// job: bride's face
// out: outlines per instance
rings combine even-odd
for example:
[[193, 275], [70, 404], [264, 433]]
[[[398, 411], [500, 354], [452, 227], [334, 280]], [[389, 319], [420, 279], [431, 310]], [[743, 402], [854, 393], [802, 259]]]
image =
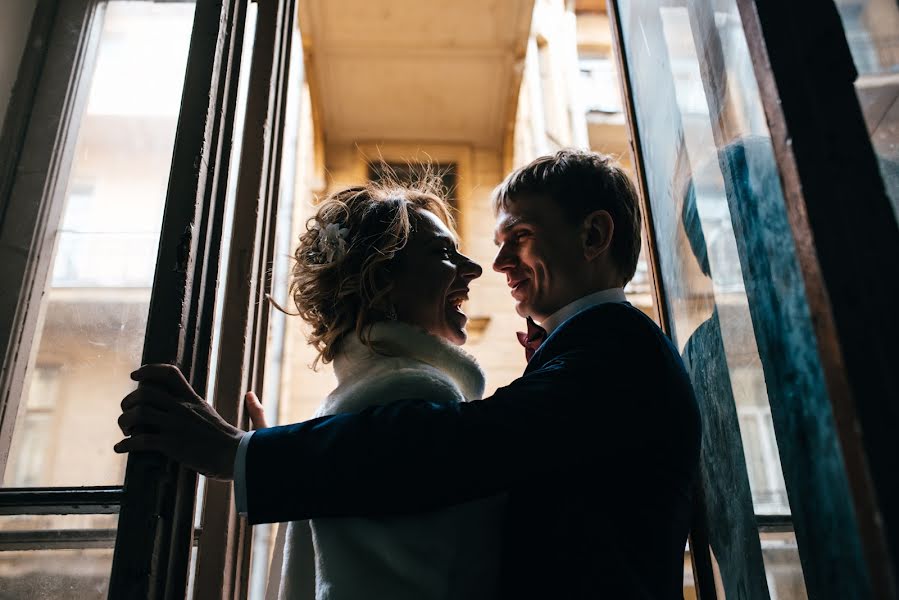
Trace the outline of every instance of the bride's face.
[[468, 299], [469, 283], [483, 273], [480, 266], [459, 252], [456, 238], [439, 218], [429, 211], [419, 210], [421, 217], [415, 231], [393, 267], [394, 287], [391, 296], [398, 320], [419, 326], [428, 332], [458, 345], [464, 344], [467, 337], [466, 329], [467, 317], [461, 309], [462, 303]]

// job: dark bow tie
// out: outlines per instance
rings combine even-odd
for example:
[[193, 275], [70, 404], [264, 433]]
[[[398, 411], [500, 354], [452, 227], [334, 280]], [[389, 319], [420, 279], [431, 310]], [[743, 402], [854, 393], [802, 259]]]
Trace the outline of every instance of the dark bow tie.
[[519, 343], [525, 348], [526, 361], [530, 361], [533, 355], [547, 337], [547, 331], [538, 325], [529, 317], [527, 319], [527, 332], [516, 332]]

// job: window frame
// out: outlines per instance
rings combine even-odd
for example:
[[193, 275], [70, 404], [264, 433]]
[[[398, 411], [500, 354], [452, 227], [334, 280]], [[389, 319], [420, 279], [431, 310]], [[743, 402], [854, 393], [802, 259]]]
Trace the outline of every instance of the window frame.
[[[781, 175], [788, 215], [818, 339], [818, 353], [825, 368], [831, 408], [851, 493], [860, 548], [851, 552], [852, 561], [863, 566], [873, 597], [899, 597], [899, 490], [894, 481], [899, 468], [899, 415], [886, 399], [895, 398], [899, 387], [899, 350], [894, 342], [899, 334], [899, 316], [894, 308], [899, 281], [882, 273], [882, 258], [899, 255], [899, 231], [853, 85], [857, 73], [836, 4], [799, 0], [786, 6], [767, 0], [737, 0]], [[820, 507], [797, 534], [801, 551], [810, 557], [802, 563], [814, 563], [816, 581], [813, 587], [806, 576], [809, 594], [828, 598], [837, 592], [828, 586], [834, 567], [819, 559], [814, 531], [827, 523], [826, 507]], [[850, 211], [843, 210], [843, 202], [850, 197], [857, 202]], [[807, 26], [797, 29], [789, 25], [804, 17]], [[802, 533], [812, 542], [802, 547]]]
[[[5, 275], [21, 286], [4, 294], [0, 338], [7, 345], [0, 388], [0, 459], [6, 462], [20, 399], [27, 383], [27, 359], [38, 327], [39, 299], [51, 272], [55, 235], [62, 215], [65, 187], [98, 47], [106, 0], [39, 0], [3, 133], [4, 150], [0, 155], [0, 224], [0, 256], [13, 255]], [[196, 0], [189, 55], [173, 154], [142, 361], [178, 364], [195, 389], [205, 389], [210, 361], [217, 284], [223, 246], [222, 235], [247, 3], [242, 0]], [[108, 597], [185, 597], [192, 547], [213, 548], [214, 532], [222, 529], [220, 515], [207, 510], [203, 525], [210, 528], [203, 545], [202, 528], [193, 527], [197, 475], [153, 452], [129, 455], [123, 486], [0, 488], [0, 515], [119, 514], [117, 529], [1, 532], [0, 550], [114, 547]], [[259, 11], [272, 17], [263, 24], [271, 30], [269, 50], [254, 54], [254, 75], [259, 86], [270, 91], [263, 101], [249, 103], [245, 140], [256, 140], [264, 130], [264, 142], [245, 151], [238, 187], [244, 214], [252, 203], [259, 216], [250, 239], [250, 263], [242, 265], [232, 252], [228, 268], [235, 288], [240, 286], [240, 273], [252, 272], [257, 285], [249, 296], [230, 289], [225, 303], [245, 304], [245, 322], [251, 330], [247, 352], [225, 356], [220, 363], [252, 377], [239, 383], [262, 387], [268, 320], [266, 296], [270, 290], [286, 90], [295, 5], [291, 0], [276, 0]], [[228, 561], [249, 556], [250, 529], [242, 522], [243, 537], [215, 549]], [[220, 377], [217, 397], [230, 400], [215, 405], [235, 423], [240, 420], [242, 394], [222, 394], [227, 385]], [[238, 566], [234, 598], [245, 594], [249, 560]], [[221, 585], [221, 570], [215, 586], [193, 588], [199, 597], [210, 597]]]
[[[176, 364], [195, 389], [204, 390], [209, 373], [215, 299], [222, 240], [222, 234], [243, 34], [247, 3], [240, 0], [197, 0], [167, 194], [142, 361]], [[191, 554], [195, 537], [193, 520], [197, 487], [197, 474], [156, 453], [129, 454], [109, 588], [109, 597], [183, 597], [187, 587]], [[172, 302], [172, 298], [182, 298], [184, 302]]]
[[[276, 243], [276, 227], [280, 193], [281, 156], [283, 147], [295, 5], [294, 0], [257, 3], [256, 27], [249, 76], [249, 89], [257, 90], [248, 98], [239, 165], [222, 319], [228, 326], [222, 328], [213, 402], [216, 409], [223, 418], [245, 429], [249, 429], [242, 396], [248, 389], [263, 390], [270, 309], [267, 298], [271, 294], [273, 253]], [[251, 563], [252, 531], [245, 519], [238, 516], [233, 502], [232, 483], [207, 480], [203, 500], [203, 533], [198, 549], [194, 596], [205, 598], [237, 599], [246, 597]]]
[[[847, 45], [832, 42], [845, 38], [834, 5], [801, 0], [786, 7], [773, 0], [735, 0], [742, 22], [778, 164], [792, 237], [799, 251], [799, 265], [815, 327], [816, 349], [827, 376], [828, 412], [833, 411], [835, 444], [840, 448], [841, 467], [849, 481], [852, 497], [821, 503], [807, 497], [800, 507], [793, 497], [793, 515], [755, 515], [759, 532], [795, 532], [809, 597], [838, 598], [845, 588], [827, 585], [836, 578], [872, 592], [875, 597], [896, 598], [897, 548], [888, 548], [887, 539], [895, 537], [898, 504], [893, 497], [899, 440], [885, 434], [899, 425], [884, 399], [899, 388], [896, 371], [886, 366], [899, 364], [897, 313], [886, 305], [899, 294], [896, 278], [883, 277], [881, 257], [899, 255], [899, 236], [852, 85], [854, 69]], [[663, 329], [670, 335], [672, 318], [668, 311], [644, 163], [617, 1], [612, 1], [609, 10], [631, 137], [631, 146], [647, 228], [648, 256]], [[801, 442], [804, 428], [814, 428], [811, 412], [799, 418], [795, 413], [810, 408], [780, 404], [771, 399], [772, 412], [794, 419], [791, 431], [776, 431], [787, 486], [801, 495], [822, 486], [815, 469], [796, 468], [813, 457], [803, 457]], [[690, 537], [695, 582], [702, 599], [716, 598], [715, 570], [708, 546], [708, 533], [700, 498]], [[686, 2], [695, 34], [699, 36], [696, 24], [713, 16], [710, 1]], [[865, 196], [868, 214], [846, 222], [842, 198]], [[857, 530], [834, 532], [832, 503], [856, 520]], [[876, 330], [864, 320], [870, 314], [883, 315], [887, 324]], [[834, 564], [828, 552], [837, 546], [846, 560]], [[846, 239], [866, 240], [864, 247], [847, 248]], [[839, 186], [821, 185], [839, 171]], [[724, 85], [703, 72], [704, 85]], [[702, 56], [701, 61], [723, 60], [722, 56]], [[802, 22], [801, 36], [791, 23]], [[861, 540], [861, 547], [841, 541]], [[864, 280], [864, 294], [855, 295]], [[837, 160], [850, 156], [849, 165]], [[768, 381], [769, 388], [784, 382]]]

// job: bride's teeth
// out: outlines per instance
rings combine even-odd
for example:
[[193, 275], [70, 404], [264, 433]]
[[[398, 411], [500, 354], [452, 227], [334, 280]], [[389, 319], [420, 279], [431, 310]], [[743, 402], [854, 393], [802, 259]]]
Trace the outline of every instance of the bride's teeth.
[[448, 299], [448, 304], [457, 309], [461, 307], [465, 300], [465, 296], [458, 296]]

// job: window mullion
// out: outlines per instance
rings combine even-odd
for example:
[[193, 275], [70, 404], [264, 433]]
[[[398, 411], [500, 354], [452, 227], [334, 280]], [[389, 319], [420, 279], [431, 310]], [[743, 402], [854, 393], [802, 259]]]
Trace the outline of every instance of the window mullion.
[[[247, 4], [239, 0], [198, 0], [196, 8], [173, 158], [142, 362], [160, 362], [178, 365], [193, 385], [202, 388], [208, 367], [208, 351], [198, 347], [210, 340], [197, 334], [206, 331], [212, 316], [210, 296], [214, 296], [214, 285], [204, 284], [207, 264], [218, 259], [220, 248], [214, 241], [224, 193], [230, 149], [229, 134], [221, 132], [233, 115], [236, 86], [229, 83], [237, 78], [233, 64], [239, 60], [239, 41]], [[196, 474], [152, 452], [129, 456], [108, 597], [172, 598], [184, 596], [192, 536], [192, 520], [196, 489]]]
[[79, 488], [8, 488], [0, 489], [0, 515], [99, 514], [114, 514], [119, 512], [119, 506], [122, 500], [123, 488], [119, 486], [94, 486]]
[[793, 520], [791, 515], [778, 514], [774, 515], [764, 514], [766, 515], [756, 515], [755, 518], [758, 526], [759, 532], [794, 532]]
[[116, 538], [116, 529], [63, 529], [59, 530], [40, 530], [0, 531], [0, 551], [66, 550], [96, 548], [108, 548], [112, 546]]
[[[222, 329], [214, 399], [216, 409], [229, 423], [242, 424], [245, 419], [242, 408], [243, 393], [252, 386], [261, 386], [267, 333], [267, 304], [264, 299], [271, 285], [268, 273], [272, 256], [285, 102], [282, 96], [286, 93], [286, 64], [289, 54], [294, 8], [292, 0], [258, 4], [249, 86], [252, 91], [247, 102], [235, 203], [222, 322], [228, 325]], [[203, 513], [204, 534], [198, 552], [195, 592], [198, 597], [238, 598], [245, 594], [249, 564], [250, 528], [236, 515], [230, 484], [208, 480]]]

